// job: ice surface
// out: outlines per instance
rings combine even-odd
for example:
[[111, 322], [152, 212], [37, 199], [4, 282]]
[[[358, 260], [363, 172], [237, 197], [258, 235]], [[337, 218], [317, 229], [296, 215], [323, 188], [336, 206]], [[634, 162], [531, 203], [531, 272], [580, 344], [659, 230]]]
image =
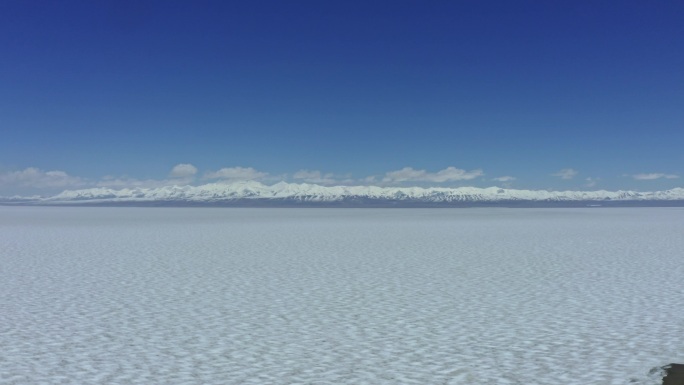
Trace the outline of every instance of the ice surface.
[[683, 208], [549, 209], [236, 209], [0, 207], [0, 384], [591, 384], [648, 384], [650, 368], [684, 360], [684, 212]]

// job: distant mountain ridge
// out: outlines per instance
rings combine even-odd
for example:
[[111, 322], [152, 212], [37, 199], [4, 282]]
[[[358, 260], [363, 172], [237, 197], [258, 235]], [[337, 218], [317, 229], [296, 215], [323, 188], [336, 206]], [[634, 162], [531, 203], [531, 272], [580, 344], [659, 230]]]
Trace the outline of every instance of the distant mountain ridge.
[[356, 202], [361, 206], [367, 204], [392, 202], [400, 205], [404, 203], [438, 204], [518, 202], [595, 202], [684, 201], [684, 188], [674, 188], [669, 190], [649, 192], [625, 191], [555, 191], [508, 189], [496, 187], [481, 188], [471, 187], [448, 188], [444, 187], [390, 187], [368, 186], [323, 186], [314, 184], [281, 182], [271, 185], [267, 185], [253, 181], [241, 181], [232, 183], [214, 183], [197, 186], [167, 186], [155, 188], [126, 188], [122, 189], [98, 188], [75, 190], [67, 190], [52, 197], [8, 197], [0, 199], [3, 203], [12, 203], [46, 205], [73, 204], [142, 203], [167, 203], [172, 205], [193, 204], [222, 204], [239, 203], [245, 206], [263, 203], [298, 205], [349, 202]]

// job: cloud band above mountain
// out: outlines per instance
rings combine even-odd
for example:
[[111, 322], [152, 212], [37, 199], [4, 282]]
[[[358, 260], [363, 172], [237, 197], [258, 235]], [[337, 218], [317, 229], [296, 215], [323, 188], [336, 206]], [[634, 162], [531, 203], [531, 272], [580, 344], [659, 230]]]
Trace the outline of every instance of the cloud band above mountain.
[[403, 169], [386, 173], [382, 181], [385, 182], [427, 182], [440, 183], [474, 179], [483, 175], [483, 171], [479, 169], [468, 171], [452, 167], [448, 167], [437, 172], [431, 173], [424, 170], [417, 170], [410, 167], [405, 167]]
[[[127, 176], [106, 176], [99, 178], [87, 178], [75, 176], [60, 170], [45, 171], [35, 167], [29, 167], [23, 170], [0, 172], [0, 195], [33, 194], [55, 193], [67, 189], [79, 189], [95, 187], [108, 188], [154, 188], [177, 185], [197, 185], [199, 181], [229, 183], [240, 181], [257, 181], [267, 183], [274, 183], [282, 181], [302, 182], [325, 186], [378, 186], [382, 187], [399, 186], [440, 186], [449, 187], [469, 185], [482, 185], [487, 182], [499, 182], [502, 187], [511, 188], [513, 184], [520, 185], [520, 181], [515, 177], [508, 175], [486, 179], [482, 178], [485, 174], [482, 169], [467, 170], [452, 166], [436, 171], [407, 167], [377, 175], [354, 177], [350, 174], [341, 174], [303, 169], [291, 174], [273, 174], [250, 167], [226, 167], [211, 171], [205, 171], [199, 178], [200, 170], [191, 163], [179, 163], [170, 169], [166, 178], [156, 179], [139, 179]], [[660, 184], [679, 179], [678, 175], [670, 173], [643, 173], [641, 174], [622, 174], [638, 181], [648, 181], [661, 180]], [[606, 185], [606, 179], [596, 176], [583, 178], [574, 188], [578, 189], [596, 186], [600, 180], [602, 185]], [[580, 173], [574, 169], [566, 168], [549, 175], [569, 181]]]

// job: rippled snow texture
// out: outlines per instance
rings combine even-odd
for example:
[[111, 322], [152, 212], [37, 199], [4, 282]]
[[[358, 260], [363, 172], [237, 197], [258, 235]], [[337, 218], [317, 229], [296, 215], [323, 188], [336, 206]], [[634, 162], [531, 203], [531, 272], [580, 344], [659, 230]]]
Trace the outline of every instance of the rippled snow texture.
[[0, 207], [0, 384], [592, 384], [623, 384], [644, 380], [650, 368], [684, 360], [684, 212], [681, 208], [579, 209], [276, 209], [76, 208]]

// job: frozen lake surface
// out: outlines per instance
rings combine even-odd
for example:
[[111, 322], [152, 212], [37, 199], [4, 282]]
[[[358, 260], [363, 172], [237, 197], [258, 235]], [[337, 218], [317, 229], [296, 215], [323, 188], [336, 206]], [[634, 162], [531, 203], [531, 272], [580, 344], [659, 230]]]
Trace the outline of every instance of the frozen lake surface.
[[684, 208], [495, 209], [237, 209], [0, 207], [0, 384], [596, 384], [645, 384], [658, 382], [646, 376], [650, 368], [684, 360]]

